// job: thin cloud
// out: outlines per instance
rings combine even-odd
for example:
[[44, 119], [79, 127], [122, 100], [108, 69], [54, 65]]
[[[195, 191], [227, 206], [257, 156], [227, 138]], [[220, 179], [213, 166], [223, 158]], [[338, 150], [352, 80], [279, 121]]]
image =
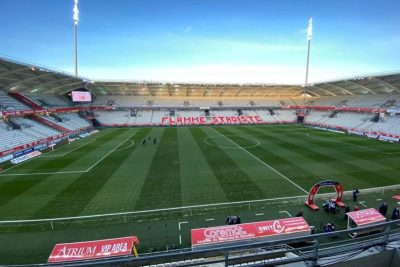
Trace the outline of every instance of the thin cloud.
[[191, 27], [190, 25], [186, 27], [184, 31], [187, 33], [191, 32], [192, 30], [192, 25]]

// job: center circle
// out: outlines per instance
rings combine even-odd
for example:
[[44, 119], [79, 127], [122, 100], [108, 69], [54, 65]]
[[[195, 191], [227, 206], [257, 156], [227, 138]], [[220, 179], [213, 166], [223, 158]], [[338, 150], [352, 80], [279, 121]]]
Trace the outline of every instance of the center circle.
[[[214, 135], [216, 136], [211, 136], [203, 139], [204, 143], [211, 146], [222, 148], [238, 149], [245, 148], [252, 148], [260, 145], [261, 143], [260, 141], [254, 138], [248, 137], [240, 137], [239, 138], [247, 140], [248, 144], [250, 145], [243, 146], [239, 144], [234, 140], [233, 141], [231, 137], [238, 138], [237, 136], [231, 135]], [[220, 145], [212, 143], [208, 140], [217, 140], [219, 139], [223, 139], [229, 143], [231, 143], [231, 145]]]

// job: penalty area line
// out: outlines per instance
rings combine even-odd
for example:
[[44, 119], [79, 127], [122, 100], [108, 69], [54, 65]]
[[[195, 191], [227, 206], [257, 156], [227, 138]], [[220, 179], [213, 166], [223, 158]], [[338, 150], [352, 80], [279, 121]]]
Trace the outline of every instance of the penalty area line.
[[[127, 138], [125, 139], [110, 151], [100, 159], [92, 165], [92, 166], [85, 170], [75, 171], [67, 171], [51, 172], [31, 173], [20, 173], [12, 174], [14, 173], [8, 174], [1, 174], [24, 163], [26, 162], [24, 162], [18, 165], [16, 165], [10, 168], [5, 170], [2, 172], [0, 172], [0, 177], [3, 176], [20, 176], [39, 175], [44, 175], [63, 174], [83, 173], [86, 173], [93, 169], [96, 166], [107, 157], [112, 153], [116, 151], [116, 149], [131, 138], [137, 133], [135, 132]], [[30, 160], [37, 159], [35, 158], [34, 158]], [[37, 157], [38, 158], [41, 156]]]
[[[72, 152], [73, 152], [78, 149], [89, 144], [94, 142], [95, 140], [96, 142], [96, 139], [92, 139], [94, 140], [91, 140], [80, 145], [70, 151], [68, 151], [62, 154], [56, 155], [58, 154], [52, 155], [45, 155], [48, 154], [55, 152], [57, 149], [53, 151], [51, 151], [47, 153], [42, 156], [43, 158], [56, 157], [63, 157]], [[63, 148], [64, 147], [60, 147], [59, 149]]]
[[100, 159], [94, 164], [89, 168], [85, 171], [88, 172], [102, 161], [112, 153], [123, 144], [126, 142], [136, 134], [136, 130], [134, 133], [125, 139], [120, 143], [113, 149]]
[[223, 136], [232, 143], [234, 144], [247, 153], [268, 168], [276, 173], [289, 182], [293, 185], [295, 186], [303, 192], [307, 194], [308, 194], [308, 191], [307, 191], [294, 182], [286, 176], [278, 171], [274, 168], [268, 164], [263, 161], [259, 158], [244, 148], [229, 138], [223, 134], [221, 133], [222, 137]]

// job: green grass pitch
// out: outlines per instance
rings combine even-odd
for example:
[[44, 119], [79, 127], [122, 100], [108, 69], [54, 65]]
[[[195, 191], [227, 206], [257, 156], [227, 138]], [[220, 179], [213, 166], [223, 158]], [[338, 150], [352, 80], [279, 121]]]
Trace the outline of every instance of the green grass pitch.
[[390, 198], [395, 194], [400, 193], [398, 189], [367, 191], [363, 189], [387, 186], [400, 184], [400, 145], [382, 142], [359, 137], [322, 131], [298, 125], [268, 125], [258, 126], [192, 127], [170, 128], [123, 128], [103, 129], [99, 133], [58, 148], [26, 163], [15, 166], [8, 166], [0, 174], [0, 221], [33, 220], [120, 213], [111, 216], [59, 221], [41, 221], [0, 223], [0, 264], [33, 263], [45, 262], [55, 243], [61, 243], [135, 235], [141, 240], [140, 252], [190, 247], [190, 228], [223, 225], [229, 213], [241, 215], [243, 223], [292, 216], [299, 211], [303, 211], [307, 221], [318, 229], [323, 222], [333, 221], [340, 227], [344, 228], [343, 213], [332, 216], [321, 211], [311, 212], [304, 205], [305, 195], [314, 184], [323, 180], [333, 180], [341, 182], [346, 190], [361, 189], [360, 203], [353, 203], [347, 195], [344, 201], [352, 206], [356, 204], [362, 207], [378, 207], [381, 202], [387, 200], [390, 208], [398, 204]]

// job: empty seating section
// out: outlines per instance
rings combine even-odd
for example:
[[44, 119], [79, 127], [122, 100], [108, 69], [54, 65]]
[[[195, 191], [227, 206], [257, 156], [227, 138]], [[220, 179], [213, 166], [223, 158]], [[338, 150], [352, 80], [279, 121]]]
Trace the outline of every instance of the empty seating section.
[[2, 120], [0, 120], [0, 151], [2, 151], [16, 147], [34, 142], [43, 139], [60, 134], [60, 132], [40, 124], [32, 120], [17, 117], [10, 119], [15, 123], [22, 127], [19, 129], [14, 130], [10, 127]]
[[90, 123], [81, 117], [80, 117], [78, 113], [61, 113], [57, 115], [62, 119], [62, 122], [57, 122], [59, 125], [70, 130], [76, 130], [90, 127], [91, 125]]
[[400, 116], [390, 116], [380, 120], [379, 122], [373, 123], [369, 123], [371, 124], [367, 126], [365, 130], [369, 131], [373, 131], [399, 135], [400, 133]]
[[305, 121], [306, 123], [315, 124], [323, 126], [338, 127], [349, 129], [356, 129], [366, 131], [372, 131], [390, 134], [400, 134], [400, 115], [392, 116], [385, 116], [384, 118], [380, 118], [378, 122], [373, 122], [372, 120], [377, 114], [364, 113], [346, 112], [340, 112], [336, 114], [332, 117], [332, 111], [312, 111], [306, 116]]
[[58, 124], [58, 125], [71, 131], [77, 130], [83, 128], [89, 127], [90, 125], [87, 121], [82, 118], [76, 113], [65, 113], [61, 114], [58, 114], [57, 117], [63, 120], [59, 121], [55, 118], [51, 116], [43, 115], [41, 117], [54, 123]]
[[385, 96], [373, 96], [375, 97], [367, 96], [360, 96], [353, 98], [350, 102], [349, 100], [347, 104], [348, 106], [357, 107], [381, 107], [382, 105], [388, 97], [389, 96], [383, 95]]
[[130, 115], [129, 111], [96, 111], [94, 114], [97, 120], [102, 124], [107, 125], [116, 124], [118, 125], [129, 124], [129, 119], [132, 118], [135, 120], [131, 122], [135, 124], [136, 118], [137, 117], [130, 117]]
[[[131, 111], [97, 111], [94, 113], [97, 120], [103, 125], [157, 125], [162, 123], [162, 118], [165, 117], [201, 117], [199, 116], [207, 117], [205, 110], [174, 110], [174, 114], [170, 116], [170, 110], [163, 109], [165, 110], [139, 110], [135, 116], [131, 116]], [[242, 115], [247, 116], [260, 116], [264, 122], [272, 123], [285, 122], [295, 122], [297, 118], [294, 110], [280, 110], [271, 115], [270, 111], [266, 109], [267, 110], [242, 110]], [[212, 116], [223, 116], [225, 117], [238, 116], [238, 110], [234, 109], [230, 110], [210, 110], [209, 115]]]
[[95, 100], [92, 105], [97, 106], [110, 105], [118, 107], [217, 107], [215, 106], [234, 107], [259, 106], [271, 106], [294, 105], [302, 101], [293, 99], [265, 98], [256, 98], [252, 99], [241, 97], [189, 97], [170, 97], [132, 96], [128, 95], [126, 96], [98, 96]]
[[63, 100], [61, 96], [57, 96], [49, 94], [43, 94], [39, 95], [35, 94], [24, 94], [24, 96], [28, 98], [34, 102], [38, 105], [44, 107], [66, 107], [70, 106], [67, 101], [69, 101], [67, 99]]
[[11, 97], [5, 92], [0, 90], [0, 111], [17, 110], [29, 110], [30, 108], [22, 103]]
[[60, 134], [60, 132], [54, 129], [50, 128], [35, 121], [29, 119], [18, 117], [14, 117], [10, 119], [12, 120], [12, 121], [20, 126], [22, 131], [23, 132], [30, 136], [31, 136], [37, 140], [43, 139]]
[[347, 107], [345, 106], [352, 107], [387, 107], [399, 105], [399, 101], [400, 97], [399, 95], [378, 95], [374, 96], [351, 96], [329, 97], [315, 98], [307, 100], [307, 105], [314, 106], [342, 106]]
[[6, 150], [36, 141], [37, 139], [31, 135], [26, 133], [26, 128], [25, 131], [22, 129], [18, 130], [14, 130], [10, 127], [2, 120], [0, 120], [0, 151], [2, 151]]
[[139, 111], [137, 114], [136, 120], [136, 124], [148, 124], [152, 123], [152, 121], [153, 111], [143, 110], [144, 111]]
[[[162, 111], [153, 111], [152, 122], [160, 122], [162, 121], [162, 117], [167, 116], [169, 116], [169, 111], [164, 111], [160, 110]], [[177, 115], [176, 112], [175, 115]]]

